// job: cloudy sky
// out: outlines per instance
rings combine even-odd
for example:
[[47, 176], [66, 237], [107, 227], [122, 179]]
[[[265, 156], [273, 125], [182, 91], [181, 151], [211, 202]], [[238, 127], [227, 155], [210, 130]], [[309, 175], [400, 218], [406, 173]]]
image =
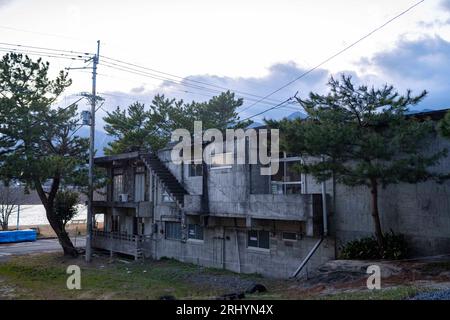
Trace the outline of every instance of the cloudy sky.
[[[300, 96], [304, 96], [310, 91], [324, 92], [328, 76], [344, 72], [353, 74], [357, 80], [369, 84], [391, 83], [400, 90], [410, 88], [418, 92], [425, 89], [431, 92], [421, 107], [431, 109], [450, 108], [450, 0], [427, 0], [403, 16], [351, 49], [294, 84], [282, 90], [263, 103], [259, 103], [249, 108], [258, 96], [265, 96], [373, 30], [418, 1], [414, 0], [223, 0], [130, 0], [126, 1], [86, 0], [0, 0], [0, 48], [8, 48], [7, 43], [94, 53], [97, 39], [101, 39], [101, 55], [164, 72], [148, 71], [145, 76], [116, 69], [114, 60], [102, 58], [99, 68], [98, 89], [106, 99], [104, 109], [111, 110], [117, 105], [125, 106], [136, 100], [148, 102], [156, 92], [187, 100], [205, 100], [225, 88], [236, 90], [245, 98], [242, 117], [250, 116], [292, 96], [298, 91]], [[87, 69], [70, 71], [74, 83], [60, 103], [69, 103], [79, 91], [90, 91], [91, 79]], [[46, 57], [51, 63], [53, 72], [68, 67], [82, 67], [84, 62]], [[268, 117], [286, 117], [297, 109], [294, 105], [264, 114]], [[162, 81], [169, 77], [173, 81]], [[213, 85], [207, 86], [195, 81]]]

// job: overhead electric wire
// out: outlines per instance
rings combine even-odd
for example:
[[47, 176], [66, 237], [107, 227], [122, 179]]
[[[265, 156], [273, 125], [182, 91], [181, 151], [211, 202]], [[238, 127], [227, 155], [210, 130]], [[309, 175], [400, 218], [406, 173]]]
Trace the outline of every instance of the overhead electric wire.
[[23, 48], [27, 49], [33, 49], [49, 51], [59, 52], [76, 54], [83, 55], [92, 56], [93, 54], [88, 52], [84, 52], [71, 50], [58, 49], [52, 48], [43, 47], [33, 46], [18, 44], [14, 44], [2, 42], [0, 42], [0, 45], [3, 45]]
[[[177, 89], [170, 87], [169, 90], [165, 90], [167, 89], [163, 87], [159, 89], [165, 92], [165, 91], [169, 91], [169, 93], [176, 91], [177, 92], [188, 94], [197, 95], [206, 97], [211, 98], [217, 94], [207, 94], [199, 92], [184, 90], [183, 88]], [[109, 75], [98, 73], [97, 75], [99, 76], [113, 78], [129, 80], [133, 80], [129, 78], [120, 77]], [[120, 96], [115, 95], [118, 97], [126, 98], [128, 97], [124, 95]], [[89, 73], [91, 73], [86, 71], [74, 70], [80, 72]], [[149, 85], [151, 84], [145, 82], [143, 84]], [[137, 98], [139, 96], [133, 96]], [[111, 96], [113, 95], [109, 94], [107, 94]], [[156, 83], [152, 83], [152, 85], [154, 84]]]
[[281, 108], [283, 106], [287, 103], [291, 101], [294, 98], [290, 97], [292, 98], [289, 98], [283, 102], [268, 109], [259, 113], [241, 120], [237, 123], [241, 123], [245, 121], [249, 120], [272, 110]]
[[183, 83], [176, 80], [165, 77], [159, 76], [135, 69], [130, 68], [128, 67], [116, 66], [103, 62], [99, 64], [107, 67], [121, 71], [127, 72], [142, 76], [151, 78], [176, 84], [176, 85], [180, 85], [189, 87], [206, 91], [216, 94], [216, 93], [220, 93], [221, 91], [216, 90], [188, 84], [183, 84]]
[[[142, 66], [132, 63], [117, 59], [104, 56], [102, 56], [102, 59], [106, 59], [123, 64], [128, 65], [149, 71], [158, 73], [167, 76], [180, 79], [184, 81], [191, 82], [208, 86], [216, 88], [223, 90], [227, 90], [244, 95], [251, 96], [255, 98], [262, 98], [262, 96], [247, 92], [241, 90], [237, 90], [223, 86], [194, 79], [188, 79], [188, 78], [158, 70]], [[275, 103], [279, 103], [281, 101], [271, 100]]]
[[[315, 66], [284, 85], [273, 91], [260, 99], [240, 112], [247, 110], [269, 98], [275, 94], [303, 78], [324, 65], [338, 56], [344, 53], [358, 44], [368, 38], [394, 21], [404, 15], [418, 6], [426, 0], [421, 0], [395, 16], [384, 23], [356, 41], [352, 43]], [[269, 109], [262, 113], [264, 113], [269, 111], [273, 109]]]
[[[247, 95], [260, 98], [249, 106], [240, 111], [241, 112], [248, 110], [259, 103], [263, 103], [276, 93], [284, 89], [313, 72], [335, 58], [344, 53], [394, 21], [415, 8], [426, 0], [421, 0], [387, 21], [367, 34], [321, 62], [309, 70], [304, 72], [294, 79], [268, 94], [262, 97], [249, 93], [245, 93], [241, 91], [233, 90], [232, 91], [243, 93]], [[116, 59], [102, 56], [103, 59], [114, 61], [119, 63], [136, 67], [142, 69], [147, 70], [183, 80], [184, 82], [176, 82], [176, 80], [165, 77], [159, 76], [124, 66], [120, 66], [112, 62], [102, 64], [107, 67], [144, 76], [185, 86], [211, 92], [218, 91], [200, 86], [195, 86], [184, 83], [185, 82], [194, 82], [212, 87], [230, 90], [230, 89], [220, 86], [196, 80], [183, 78], [172, 74], [141, 66]], [[71, 59], [73, 60], [83, 58], [75, 55], [60, 54], [27, 50], [30, 55], [40, 55], [49, 57]], [[247, 118], [241, 121], [248, 120], [270, 111], [281, 107], [292, 100], [292, 98], [290, 98], [285, 101]], [[19, 50], [12, 48], [0, 48], [0, 52], [6, 50], [19, 52]], [[59, 49], [41, 48], [40, 50], [57, 50]], [[0, 26], [2, 28], [7, 28], [9, 27], [4, 27]], [[10, 46], [13, 44], [5, 44]], [[248, 96], [247, 100], [251, 100]], [[31, 48], [31, 46], [26, 47]]]
[[184, 86], [191, 88], [202, 90], [213, 94], [222, 93], [223, 91], [215, 89], [205, 87], [188, 83], [185, 83], [181, 81], [166, 77], [139, 70], [137, 69], [124, 66], [120, 66], [116, 64], [112, 63], [107, 63], [103, 62], [104, 65], [110, 68], [116, 69], [122, 71], [133, 73], [159, 80], [168, 82], [173, 83], [177, 85]]
[[4, 52], [13, 53], [18, 53], [27, 55], [31, 55], [44, 57], [55, 58], [73, 60], [86, 60], [82, 56], [78, 56], [65, 54], [52, 53], [36, 51], [32, 50], [25, 50], [21, 49], [11, 48], [0, 47], [0, 51]]
[[[178, 86], [183, 86], [211, 93], [211, 97], [218, 94], [222, 93], [223, 91], [192, 84], [183, 82], [169, 78], [157, 75], [151, 74], [151, 73], [132, 68], [128, 67], [115, 65], [108, 62], [100, 62], [100, 64], [109, 68], [134, 74], [155, 79], [172, 83]], [[251, 101], [256, 101], [256, 99], [247, 97], [241, 97]], [[271, 105], [274, 103], [264, 102], [262, 103]]]
[[[211, 97], [223, 91], [214, 89], [213, 88], [219, 88], [225, 90], [231, 90], [234, 92], [253, 97], [262, 97], [251, 93], [235, 90], [221, 86], [193, 79], [189, 79], [154, 69], [141, 66], [121, 60], [102, 56], [102, 58], [120, 63], [108, 62], [102, 64], [111, 68], [114, 66], [116, 70], [118, 70], [132, 73], [162, 81], [167, 81], [178, 86], [183, 86], [208, 92], [210, 95], [184, 90], [180, 90], [180, 92]], [[3, 47], [0, 47], [0, 51], [21, 53], [30, 55], [34, 55], [53, 58], [58, 58], [72, 60], [81, 60], [92, 54], [85, 52], [70, 50], [59, 49], [10, 43], [0, 42], [0, 45], [7, 46], [7, 48]], [[244, 99], [250, 101], [255, 101], [257, 99], [243, 96]], [[157, 73], [156, 75], [142, 70], [150, 70]], [[202, 87], [196, 84], [203, 84], [212, 88]], [[134, 66], [141, 69], [141, 70], [128, 67], [129, 66]], [[169, 78], [170, 77], [181, 79], [182, 81]], [[264, 104], [270, 104], [272, 103], [266, 102]], [[167, 75], [167, 77], [161, 75]]]

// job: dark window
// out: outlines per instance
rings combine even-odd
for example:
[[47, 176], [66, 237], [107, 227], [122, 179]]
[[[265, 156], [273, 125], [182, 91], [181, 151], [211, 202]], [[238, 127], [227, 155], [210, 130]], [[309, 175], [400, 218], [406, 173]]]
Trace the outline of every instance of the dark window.
[[248, 231], [248, 247], [267, 249], [271, 248], [270, 247], [270, 235], [268, 231], [264, 231], [250, 230], [252, 231]]
[[177, 222], [166, 222], [165, 225], [165, 235], [166, 239], [175, 240], [181, 240], [181, 224]]
[[188, 227], [188, 237], [189, 239], [202, 240], [204, 239], [203, 232], [203, 228], [201, 225], [193, 224], [189, 224]]
[[117, 216], [111, 216], [111, 232], [119, 232], [120, 228], [119, 230], [119, 218], [121, 217]]
[[297, 238], [297, 233], [291, 232], [283, 232], [282, 235], [282, 239], [285, 240], [291, 241], [295, 241], [299, 238]]
[[133, 233], [139, 235], [144, 235], [145, 233], [145, 227], [144, 218], [140, 217], [136, 217], [134, 218]]
[[202, 176], [203, 174], [203, 168], [202, 164], [190, 164], [189, 167], [189, 176], [191, 177]]

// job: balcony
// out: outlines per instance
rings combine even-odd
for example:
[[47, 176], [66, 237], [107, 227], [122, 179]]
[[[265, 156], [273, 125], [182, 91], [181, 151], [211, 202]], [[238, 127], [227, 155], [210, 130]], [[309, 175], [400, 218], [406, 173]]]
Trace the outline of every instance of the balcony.
[[93, 205], [95, 213], [102, 213], [101, 210], [110, 208], [111, 209], [134, 209], [136, 213], [136, 217], [153, 217], [153, 207], [152, 202], [148, 201], [139, 202], [135, 202], [129, 201], [130, 202], [108, 201], [93, 201]]
[[250, 208], [249, 211], [253, 218], [298, 221], [303, 221], [305, 222], [316, 216], [322, 216], [322, 196], [318, 194], [281, 195], [274, 195], [270, 194], [268, 195], [250, 195], [249, 204]]
[[[322, 196], [318, 194], [279, 195], [265, 194], [249, 196], [247, 201], [219, 201], [209, 200], [210, 216], [231, 217], [245, 217], [250, 216], [251, 218], [296, 221], [307, 221], [316, 216], [322, 216]], [[189, 214], [197, 214], [201, 213], [201, 196], [185, 195], [184, 209]]]
[[150, 236], [129, 234], [114, 232], [108, 232], [97, 230], [93, 230], [92, 247], [99, 249], [109, 250], [115, 252], [134, 256], [136, 260], [143, 255], [142, 251], [145, 244], [151, 241]]

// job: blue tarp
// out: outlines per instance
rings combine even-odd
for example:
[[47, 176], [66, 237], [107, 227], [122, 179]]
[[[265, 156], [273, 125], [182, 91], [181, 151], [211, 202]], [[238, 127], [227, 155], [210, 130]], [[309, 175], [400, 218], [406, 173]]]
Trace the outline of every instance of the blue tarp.
[[36, 230], [28, 229], [27, 230], [9, 231], [1, 231], [0, 234], [0, 243], [10, 243], [19, 242], [32, 241], [36, 241], [37, 237], [37, 233]]

